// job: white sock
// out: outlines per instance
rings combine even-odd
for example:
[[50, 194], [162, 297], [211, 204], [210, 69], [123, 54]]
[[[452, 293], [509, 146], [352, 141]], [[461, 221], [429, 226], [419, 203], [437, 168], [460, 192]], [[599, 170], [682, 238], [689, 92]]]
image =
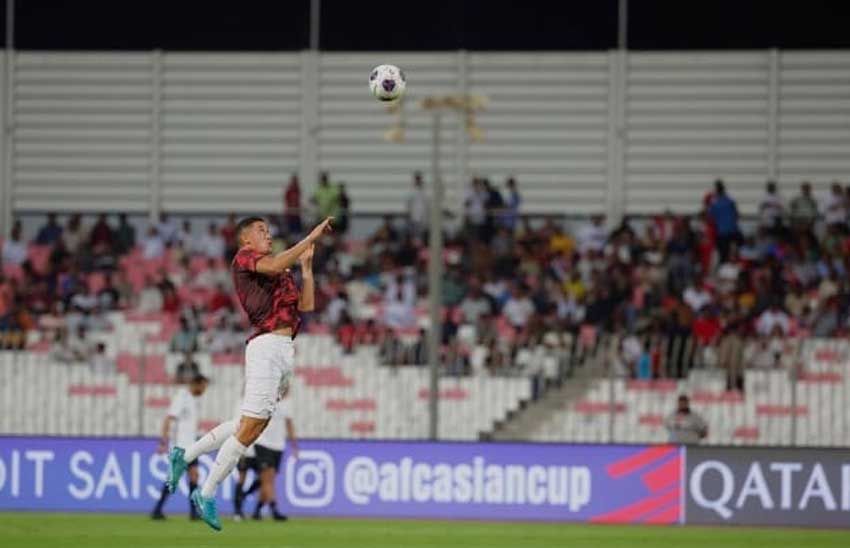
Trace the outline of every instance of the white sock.
[[220, 424], [206, 434], [194, 443], [191, 447], [187, 448], [184, 455], [184, 459], [187, 463], [191, 463], [201, 455], [220, 448], [224, 444], [226, 440], [236, 432], [238, 425], [238, 419], [234, 419]]
[[229, 436], [216, 455], [215, 463], [210, 471], [201, 491], [201, 495], [206, 498], [214, 497], [217, 486], [232, 472], [239, 460], [246, 453], [247, 448], [238, 441], [235, 436]]

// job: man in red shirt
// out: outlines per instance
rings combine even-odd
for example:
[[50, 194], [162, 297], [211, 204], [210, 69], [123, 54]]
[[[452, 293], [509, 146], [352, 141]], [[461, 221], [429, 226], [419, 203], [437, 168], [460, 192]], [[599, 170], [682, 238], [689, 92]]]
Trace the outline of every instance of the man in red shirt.
[[[172, 493], [187, 466], [202, 454], [219, 448], [214, 465], [201, 489], [192, 492], [191, 497], [201, 518], [216, 531], [221, 529], [215, 498], [216, 488], [230, 473], [251, 444], [255, 442], [267, 425], [281, 393], [286, 390], [293, 372], [294, 352], [293, 340], [301, 324], [300, 313], [314, 310], [314, 287], [312, 260], [315, 242], [330, 228], [331, 218], [326, 219], [311, 231], [306, 238], [290, 248], [275, 255], [271, 255], [271, 237], [267, 221], [258, 217], [248, 217], [237, 224], [235, 233], [239, 248], [233, 260], [231, 268], [235, 288], [240, 301], [255, 331], [247, 342], [245, 357], [245, 388], [240, 420], [227, 421], [219, 425], [188, 448], [174, 447], [169, 455], [170, 471], [167, 484]], [[290, 268], [297, 262], [301, 265], [303, 286], [300, 292]]]

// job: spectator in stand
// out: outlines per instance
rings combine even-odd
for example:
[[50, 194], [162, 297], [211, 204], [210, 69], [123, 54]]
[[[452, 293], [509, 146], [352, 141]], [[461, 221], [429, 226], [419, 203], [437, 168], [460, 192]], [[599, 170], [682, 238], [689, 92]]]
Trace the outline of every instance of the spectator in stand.
[[811, 186], [810, 182], [803, 182], [800, 188], [800, 194], [791, 201], [790, 212], [791, 219], [796, 228], [803, 230], [810, 230], [819, 216], [819, 210], [817, 202], [812, 195]]
[[293, 173], [284, 194], [284, 213], [285, 225], [289, 236], [295, 236], [300, 235], [303, 229], [301, 211], [301, 192], [299, 179], [297, 175]]
[[91, 291], [91, 285], [84, 281], [80, 283], [78, 292], [75, 293], [70, 300], [71, 308], [76, 311], [83, 313], [91, 313], [97, 309], [99, 302], [98, 297]]
[[47, 216], [46, 224], [41, 227], [38, 231], [35, 243], [39, 245], [53, 245], [62, 237], [62, 228], [57, 221], [57, 214], [54, 212], [49, 212]]
[[177, 366], [175, 374], [175, 383], [180, 384], [185, 384], [189, 382], [195, 377], [200, 375], [200, 368], [197, 362], [194, 361], [192, 351], [184, 351], [183, 359]]
[[119, 215], [119, 225], [115, 232], [115, 252], [122, 255], [128, 252], [134, 248], [136, 244], [136, 234], [135, 229], [128, 221], [127, 216], [124, 212]]
[[765, 337], [755, 340], [751, 340], [745, 347], [743, 354], [743, 360], [746, 367], [754, 369], [774, 369], [779, 365], [780, 357], [771, 346], [770, 339]]
[[88, 241], [88, 235], [82, 225], [82, 219], [81, 214], [77, 213], [70, 216], [66, 227], [62, 234], [62, 240], [66, 251], [71, 255], [76, 255], [81, 250], [81, 246]]
[[73, 331], [73, 335], [69, 338], [67, 347], [72, 361], [89, 363], [92, 353], [92, 344], [88, 337], [87, 329], [84, 325], [80, 325]]
[[824, 218], [827, 225], [831, 227], [846, 228], [848, 207], [845, 195], [840, 183], [834, 182], [831, 186], [831, 191], [825, 202], [824, 213]]
[[109, 358], [106, 352], [106, 345], [99, 341], [95, 346], [93, 354], [91, 357], [91, 368], [94, 373], [103, 375], [115, 373], [116, 366], [113, 360]]
[[711, 292], [702, 274], [698, 274], [692, 285], [688, 286], [683, 293], [682, 298], [685, 303], [690, 307], [693, 312], [699, 312], [704, 307], [712, 303], [713, 297]]
[[13, 226], [9, 239], [2, 243], [2, 260], [3, 264], [21, 265], [27, 260], [27, 245], [22, 236], [22, 227], [20, 221], [16, 221]]
[[473, 179], [471, 188], [464, 201], [465, 215], [465, 220], [468, 237], [482, 241], [487, 236], [484, 232], [486, 224], [486, 205], [488, 197], [488, 193], [481, 179]]
[[528, 298], [526, 289], [517, 284], [512, 288], [510, 297], [503, 307], [502, 312], [510, 325], [519, 331], [524, 330], [535, 311], [532, 301]]
[[173, 352], [191, 353], [198, 350], [198, 332], [190, 327], [188, 322], [185, 318], [181, 318], [179, 330], [173, 334], [169, 349]]
[[177, 220], [170, 216], [165, 212], [161, 212], [159, 215], [159, 221], [156, 226], [158, 233], [166, 246], [170, 246], [176, 243], [179, 231], [179, 226]]
[[165, 252], [165, 243], [163, 239], [160, 235], [157, 228], [151, 225], [148, 230], [146, 238], [142, 242], [142, 257], [147, 260], [159, 259], [163, 257]]
[[477, 279], [473, 279], [470, 283], [470, 287], [468, 292], [459, 305], [466, 322], [475, 325], [482, 316], [491, 316], [493, 308], [492, 301], [481, 291], [481, 282]]
[[515, 230], [517, 222], [519, 218], [521, 203], [521, 196], [518, 190], [516, 181], [514, 177], [509, 177], [506, 181], [506, 188], [507, 196], [505, 200], [505, 208], [501, 218], [501, 225], [505, 228], [512, 234]]
[[350, 209], [351, 207], [350, 198], [347, 193], [346, 187], [344, 183], [340, 183], [338, 193], [338, 202], [339, 206], [338, 211], [338, 216], [334, 223], [335, 232], [341, 235], [345, 235], [348, 231], [350, 219]]
[[755, 327], [758, 334], [765, 337], [774, 335], [777, 331], [783, 336], [787, 336], [790, 332], [791, 326], [789, 316], [780, 307], [778, 302], [775, 299], [766, 310], [757, 318]]
[[187, 253], [195, 254], [195, 239], [193, 236], [191, 222], [189, 219], [184, 219], [181, 226], [176, 235], [176, 241], [180, 248], [181, 248]]
[[768, 229], [772, 229], [776, 227], [777, 223], [781, 223], [785, 213], [785, 209], [783, 201], [778, 192], [776, 182], [771, 180], [766, 183], [766, 191], [758, 206], [760, 226]]
[[708, 426], [704, 419], [699, 415], [693, 412], [690, 408], [688, 395], [679, 395], [678, 401], [677, 410], [665, 420], [665, 427], [668, 431], [670, 443], [681, 444], [697, 444], [702, 440], [706, 438], [708, 434]]
[[343, 316], [348, 311], [348, 297], [344, 290], [336, 291], [336, 295], [331, 299], [326, 308], [325, 315], [325, 321], [331, 326], [335, 327], [339, 325]]
[[422, 238], [428, 225], [429, 219], [429, 202], [427, 194], [424, 188], [424, 184], [421, 172], [418, 171], [413, 174], [413, 187], [407, 199], [408, 233], [415, 238]]
[[730, 245], [734, 242], [741, 244], [742, 239], [738, 223], [738, 212], [736, 202], [728, 196], [723, 180], [717, 180], [715, 184], [715, 190], [713, 199], [708, 209], [708, 214], [715, 227], [717, 236], [717, 247], [721, 261], [725, 261], [728, 256]]
[[114, 244], [114, 233], [112, 227], [109, 225], [106, 214], [100, 214], [97, 221], [91, 230], [90, 245], [94, 254], [97, 255], [112, 253]]
[[320, 180], [312, 200], [317, 209], [317, 218], [335, 217], [339, 216], [340, 203], [339, 186], [330, 183], [328, 172], [325, 171], [320, 174]]
[[153, 312], [158, 312], [162, 311], [163, 303], [163, 298], [162, 293], [154, 282], [152, 278], [148, 277], [145, 280], [145, 284], [139, 295], [137, 306], [137, 310], [142, 313]]
[[218, 259], [225, 257], [226, 247], [226, 240], [218, 229], [217, 225], [214, 222], [209, 224], [207, 233], [202, 240], [200, 246], [203, 255], [209, 258]]
[[[238, 250], [238, 244], [236, 240], [236, 232], [237, 222], [235, 213], [231, 212], [228, 216], [227, 220], [221, 229], [221, 235], [224, 241], [224, 249], [225, 251], [223, 256], [228, 263]], [[270, 228], [274, 226], [270, 224]]]
[[105, 279], [104, 286], [99, 290], [97, 295], [98, 303], [98, 307], [102, 310], [116, 310], [120, 308], [122, 303], [122, 297], [118, 289], [115, 287], [113, 274], [109, 273]]
[[226, 308], [232, 304], [232, 298], [223, 285], [217, 285], [209, 299], [207, 305], [207, 310], [212, 313], [215, 313]]
[[503, 213], [505, 202], [500, 190], [487, 179], [485, 178], [483, 182], [486, 193], [486, 212], [485, 231], [483, 240], [488, 243], [492, 237]]
[[814, 313], [811, 322], [811, 335], [815, 337], [822, 337], [822, 338], [834, 336], [840, 325], [840, 317], [839, 304], [836, 297], [832, 297], [826, 301], [825, 306], [818, 311]]
[[577, 237], [578, 249], [581, 254], [585, 255], [590, 252], [602, 252], [608, 239], [608, 233], [604, 225], [605, 217], [600, 214], [594, 214], [591, 218], [591, 222], [582, 224], [578, 230]]
[[415, 326], [415, 320], [413, 304], [409, 299], [405, 298], [403, 287], [399, 286], [390, 298], [386, 298], [384, 302], [384, 323], [389, 327], [393, 329], [403, 329]]
[[220, 285], [227, 289], [231, 288], [232, 280], [227, 269], [221, 268], [215, 258], [207, 258], [206, 268], [197, 275], [194, 280], [194, 285], [200, 287], [212, 289]]

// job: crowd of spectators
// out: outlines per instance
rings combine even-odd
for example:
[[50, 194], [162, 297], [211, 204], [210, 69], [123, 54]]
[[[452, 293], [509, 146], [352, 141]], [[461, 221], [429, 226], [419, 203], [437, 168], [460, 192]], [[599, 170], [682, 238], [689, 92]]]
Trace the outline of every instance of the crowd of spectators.
[[[620, 341], [611, 362], [620, 374], [641, 378], [680, 377], [695, 363], [728, 369], [731, 386], [738, 386], [744, 367], [778, 367], [783, 341], [796, 336], [839, 336], [848, 334], [850, 243], [850, 189], [835, 183], [824, 201], [817, 200], [807, 182], [790, 201], [781, 196], [775, 183], [768, 181], [754, 221], [742, 222], [733, 194], [718, 180], [692, 214], [663, 213], [639, 219], [626, 218], [612, 227], [601, 213], [569, 226], [552, 217], [533, 220], [523, 215], [519, 184], [510, 177], [502, 187], [486, 178], [475, 178], [463, 203], [463, 222], [454, 230], [445, 229], [445, 268], [441, 296], [444, 311], [441, 358], [450, 374], [515, 373], [550, 376], [564, 374], [577, 347], [591, 348], [603, 334], [616, 334]], [[235, 251], [235, 216], [203, 226], [164, 214], [140, 235], [123, 214], [115, 225], [107, 215], [99, 215], [90, 227], [78, 213], [61, 225], [53, 213], [29, 240], [18, 222], [1, 246], [4, 274], [0, 279], [0, 345], [22, 348], [28, 331], [39, 330], [57, 346], [56, 355], [70, 361], [91, 357], [98, 349], [86, 343], [88, 333], [108, 328], [107, 312], [120, 309], [172, 315], [180, 320], [170, 348], [187, 356], [201, 348], [232, 353], [243, 343], [245, 326], [233, 300], [227, 262]], [[306, 209], [295, 175], [284, 189], [284, 214], [270, 217], [278, 248], [295, 241], [308, 226], [306, 213], [338, 218], [337, 229], [317, 250], [317, 313], [307, 320], [308, 329], [330, 329], [348, 352], [363, 344], [377, 345], [387, 365], [426, 364], [427, 237], [430, 205], [424, 177], [415, 173], [403, 214], [387, 217], [367, 239], [348, 238], [350, 202], [344, 184], [332, 183], [324, 172]], [[146, 274], [136, 285], [124, 261], [134, 253], [141, 262], [168, 259], [169, 266]], [[46, 250], [40, 265], [33, 264], [30, 243]], [[202, 290], [203, 299], [185, 300], [186, 288]], [[98, 284], [92, 284], [92, 273], [100, 273]]]

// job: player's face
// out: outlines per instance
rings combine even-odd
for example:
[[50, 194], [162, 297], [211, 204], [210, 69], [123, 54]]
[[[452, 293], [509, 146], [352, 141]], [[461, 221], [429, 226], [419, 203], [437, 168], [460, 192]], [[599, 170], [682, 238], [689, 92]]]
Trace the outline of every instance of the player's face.
[[195, 382], [190, 384], [190, 390], [193, 396], [201, 396], [205, 391], [207, 387], [207, 382], [203, 381], [201, 382]]
[[257, 221], [243, 232], [243, 240], [254, 250], [261, 253], [268, 253], [271, 249], [271, 237], [268, 226], [265, 222], [261, 222]]

